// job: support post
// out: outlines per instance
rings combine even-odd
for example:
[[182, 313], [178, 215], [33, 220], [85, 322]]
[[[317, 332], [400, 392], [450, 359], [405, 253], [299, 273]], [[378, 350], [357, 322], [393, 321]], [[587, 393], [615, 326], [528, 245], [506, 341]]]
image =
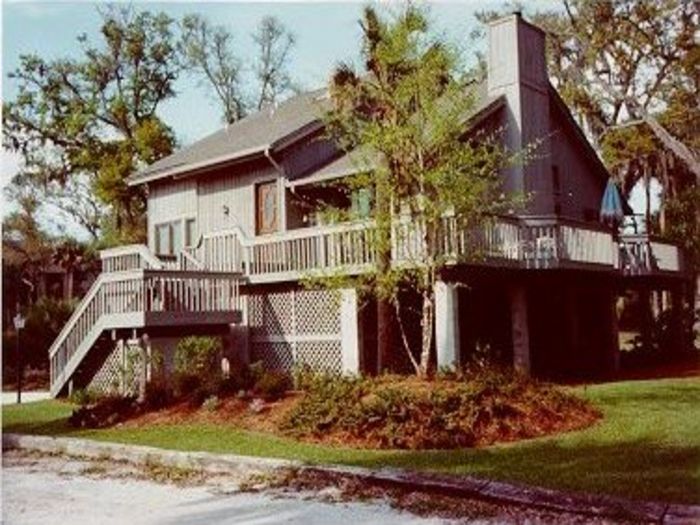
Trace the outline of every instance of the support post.
[[529, 375], [531, 371], [531, 363], [528, 320], [526, 287], [522, 284], [518, 284], [511, 290], [511, 307], [513, 350], [513, 363], [515, 370], [524, 374]]
[[460, 346], [458, 304], [458, 291], [455, 284], [438, 281], [435, 285], [435, 335], [437, 362], [438, 369], [445, 368], [455, 369], [461, 365], [460, 352]]
[[146, 398], [146, 390], [148, 381], [150, 362], [149, 364], [150, 346], [148, 336], [144, 334], [141, 338], [137, 339], [137, 342], [139, 350], [139, 360], [138, 401], [142, 403]]
[[342, 363], [342, 371], [346, 374], [357, 374], [360, 370], [360, 352], [358, 328], [359, 327], [358, 308], [357, 291], [353, 288], [349, 289], [344, 289], [340, 291], [341, 341]]
[[689, 339], [686, 335], [687, 331], [684, 325], [684, 316], [685, 312], [684, 303], [684, 291], [682, 286], [674, 286], [668, 293], [670, 296], [670, 313], [671, 317], [670, 322], [670, 327], [672, 336], [670, 337], [672, 347], [671, 352], [673, 357], [683, 355], [687, 348]]
[[619, 330], [617, 308], [617, 295], [615, 291], [611, 291], [606, 298], [609, 315], [610, 332], [609, 337], [610, 337], [608, 349], [609, 354], [606, 363], [609, 373], [616, 374], [620, 369], [620, 357], [619, 334]]

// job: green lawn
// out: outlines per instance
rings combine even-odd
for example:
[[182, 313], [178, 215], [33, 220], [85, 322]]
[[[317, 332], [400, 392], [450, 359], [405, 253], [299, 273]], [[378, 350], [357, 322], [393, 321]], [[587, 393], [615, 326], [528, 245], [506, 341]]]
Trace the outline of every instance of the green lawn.
[[340, 463], [369, 467], [390, 466], [434, 470], [533, 484], [542, 486], [680, 503], [700, 504], [700, 378], [694, 378], [612, 383], [576, 388], [577, 392], [593, 401], [604, 413], [604, 421], [584, 431], [501, 446], [453, 451], [373, 451], [345, 449], [306, 444], [268, 435], [202, 424], [140, 428], [114, 428], [103, 430], [74, 430], [65, 422], [72, 409], [69, 404], [53, 401], [3, 407], [3, 431], [10, 432], [73, 436], [126, 443], [141, 444], [179, 450], [196, 450], [299, 459], [311, 462]]

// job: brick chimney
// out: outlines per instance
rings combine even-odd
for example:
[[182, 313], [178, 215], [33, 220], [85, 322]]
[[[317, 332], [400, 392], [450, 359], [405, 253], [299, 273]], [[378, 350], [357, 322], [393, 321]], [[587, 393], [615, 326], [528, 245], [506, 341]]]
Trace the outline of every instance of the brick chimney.
[[541, 29], [527, 22], [517, 12], [489, 23], [488, 72], [487, 88], [489, 96], [505, 96], [507, 103], [507, 111], [505, 135], [507, 146], [516, 152], [538, 140], [543, 141], [537, 151], [537, 157], [523, 165], [512, 168], [506, 175], [506, 186], [509, 190], [529, 194], [528, 213], [550, 213], [551, 202], [549, 145], [549, 82], [546, 68], [545, 51], [545, 34]]

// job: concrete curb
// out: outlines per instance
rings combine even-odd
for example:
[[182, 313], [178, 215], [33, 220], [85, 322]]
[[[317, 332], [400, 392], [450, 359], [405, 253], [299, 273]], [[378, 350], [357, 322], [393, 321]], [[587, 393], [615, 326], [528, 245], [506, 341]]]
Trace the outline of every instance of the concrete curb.
[[75, 438], [61, 438], [15, 434], [3, 434], [2, 439], [2, 449], [22, 449], [98, 459], [111, 459], [136, 463], [157, 462], [166, 466], [197, 469], [212, 473], [233, 472], [252, 472], [267, 473], [282, 469], [296, 469], [364, 480], [372, 484], [409, 490], [488, 500], [499, 503], [524, 505], [554, 511], [599, 517], [620, 518], [675, 525], [700, 523], [700, 505], [683, 505], [629, 500], [616, 497], [577, 493], [485, 480], [467, 476], [446, 475], [387, 468], [374, 470], [366, 468], [332, 465], [312, 465], [298, 461], [227, 454], [215, 454], [203, 452], [184, 452], [137, 445], [126, 445]]
[[271, 472], [278, 469], [289, 468], [301, 468], [303, 463], [281, 459], [200, 452], [184, 452], [139, 445], [129, 445], [74, 438], [27, 435], [19, 434], [2, 434], [2, 450], [12, 449], [34, 450], [50, 454], [64, 454], [70, 456], [93, 459], [109, 459], [134, 463], [156, 462], [169, 467], [196, 469], [211, 473], [251, 472]]

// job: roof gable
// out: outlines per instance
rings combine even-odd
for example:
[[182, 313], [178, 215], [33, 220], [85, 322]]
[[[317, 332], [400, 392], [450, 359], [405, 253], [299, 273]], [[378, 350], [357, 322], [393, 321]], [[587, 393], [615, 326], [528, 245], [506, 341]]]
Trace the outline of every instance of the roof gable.
[[159, 160], [133, 175], [130, 179], [129, 184], [138, 184], [170, 176], [196, 171], [211, 166], [262, 155], [267, 151], [283, 147], [303, 136], [317, 130], [322, 124], [325, 88], [294, 96], [273, 109], [259, 111], [229, 125], [214, 133]]

